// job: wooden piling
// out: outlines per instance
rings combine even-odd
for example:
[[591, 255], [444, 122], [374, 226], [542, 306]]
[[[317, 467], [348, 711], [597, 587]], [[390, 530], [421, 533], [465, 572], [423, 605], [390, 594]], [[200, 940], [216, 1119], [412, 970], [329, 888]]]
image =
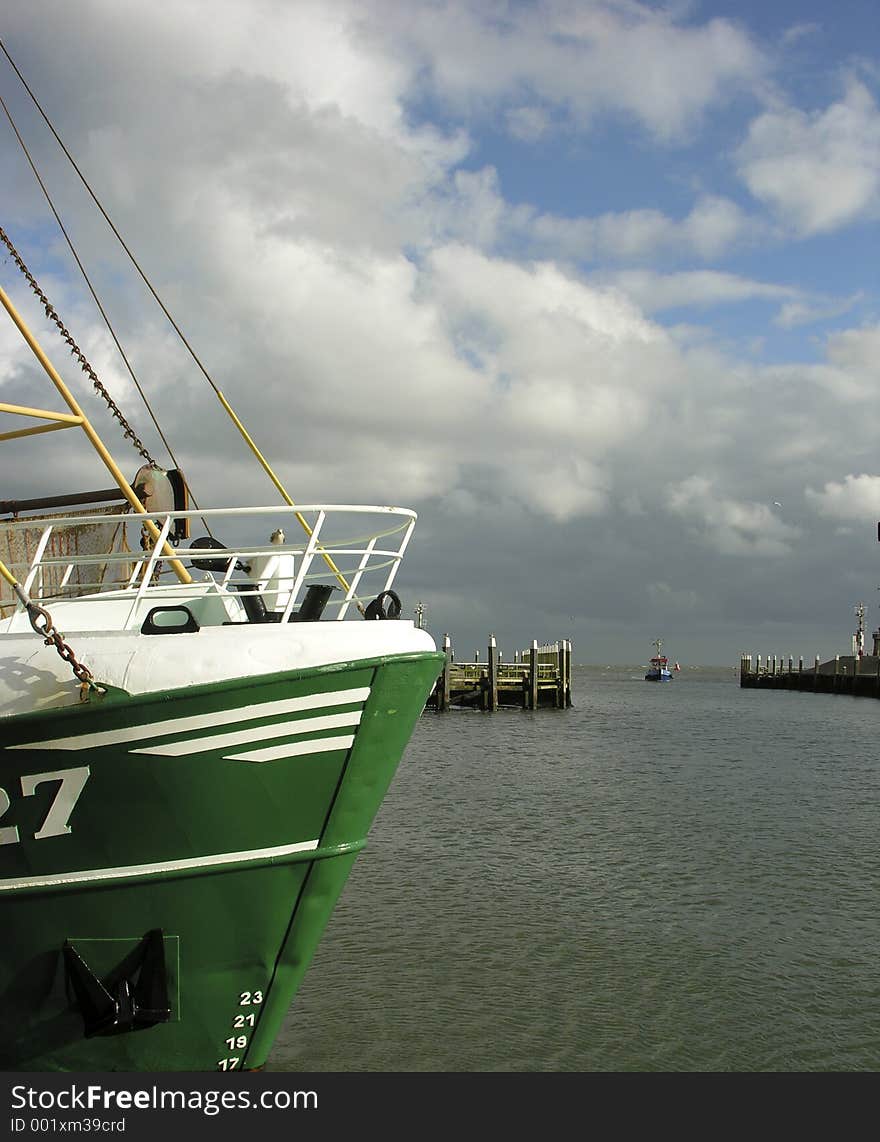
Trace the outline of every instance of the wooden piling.
[[442, 672], [437, 684], [436, 695], [437, 709], [441, 711], [448, 710], [450, 702], [450, 668], [452, 659], [450, 635], [446, 633], [443, 640], [443, 647], [445, 654], [445, 660]]
[[488, 709], [493, 712], [498, 710], [498, 664], [495, 635], [494, 634], [489, 637], [488, 654]]

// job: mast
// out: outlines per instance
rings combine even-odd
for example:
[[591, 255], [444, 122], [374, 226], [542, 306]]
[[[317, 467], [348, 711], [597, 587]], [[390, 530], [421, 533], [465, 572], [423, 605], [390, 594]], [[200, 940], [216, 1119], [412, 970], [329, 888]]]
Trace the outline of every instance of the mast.
[[865, 605], [859, 602], [853, 610], [857, 618], [857, 630], [853, 637], [853, 655], [861, 658], [864, 653], [864, 631]]
[[[0, 435], [0, 440], [80, 426], [127, 501], [136, 512], [145, 514], [146, 509], [130, 486], [75, 399], [45, 354], [4, 290], [0, 286], [0, 301], [58, 392], [69, 408], [71, 414], [65, 414], [4, 404], [0, 406], [0, 411], [16, 413], [50, 421], [47, 424]], [[174, 549], [166, 540], [163, 544], [162, 551], [181, 583], [192, 583], [191, 576], [181, 562], [176, 559]], [[144, 524], [155, 542], [159, 540], [159, 530], [151, 519], [145, 519]]]

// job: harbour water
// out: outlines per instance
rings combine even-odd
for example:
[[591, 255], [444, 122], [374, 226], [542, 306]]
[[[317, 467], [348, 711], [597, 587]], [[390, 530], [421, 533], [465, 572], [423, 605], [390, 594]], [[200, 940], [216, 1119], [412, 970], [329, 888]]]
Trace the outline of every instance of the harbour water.
[[419, 1072], [880, 1071], [880, 847], [878, 843], [880, 701], [842, 696], [741, 690], [733, 668], [686, 668], [670, 683], [648, 684], [639, 666], [575, 668], [572, 710], [424, 713], [363, 853], [359, 859], [265, 1069], [284, 1072]]

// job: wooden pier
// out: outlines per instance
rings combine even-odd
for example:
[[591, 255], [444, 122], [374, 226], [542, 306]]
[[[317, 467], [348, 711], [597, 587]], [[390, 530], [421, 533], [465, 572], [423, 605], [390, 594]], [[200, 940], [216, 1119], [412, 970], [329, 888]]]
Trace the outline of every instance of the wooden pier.
[[740, 674], [741, 688], [780, 689], [880, 698], [880, 655], [838, 655], [824, 663], [816, 656], [814, 662], [806, 665], [802, 657], [795, 663], [792, 657], [767, 656], [764, 662], [758, 654], [753, 665], [752, 655], [741, 656]]
[[566, 708], [571, 706], [571, 642], [567, 640], [541, 646], [535, 640], [529, 650], [515, 653], [513, 662], [502, 662], [497, 650], [495, 636], [490, 636], [485, 661], [456, 662], [448, 633], [444, 638], [443, 646], [446, 656], [445, 666], [428, 700], [426, 707], [441, 712], [454, 707], [469, 707], [489, 712], [504, 708], [535, 710], [541, 708]]

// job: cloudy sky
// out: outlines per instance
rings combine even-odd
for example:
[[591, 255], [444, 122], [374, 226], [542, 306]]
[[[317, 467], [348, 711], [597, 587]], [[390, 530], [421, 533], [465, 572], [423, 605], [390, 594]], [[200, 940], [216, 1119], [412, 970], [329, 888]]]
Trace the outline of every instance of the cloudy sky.
[[[174, 0], [35, 0], [5, 6], [0, 39], [200, 359], [297, 501], [397, 503], [417, 508], [420, 522], [397, 586], [407, 612], [423, 602], [428, 628], [467, 658], [494, 633], [505, 657], [537, 640], [572, 639], [579, 663], [644, 663], [656, 637], [680, 663], [734, 665], [742, 652], [812, 657], [848, 653], [858, 604], [864, 602], [869, 650], [880, 604], [880, 315], [876, 245], [880, 215], [880, 9], [875, 0], [712, 0], [661, 4], [619, 0]], [[175, 455], [203, 507], [278, 499], [221, 413], [212, 392], [73, 175], [5, 57], [0, 56], [0, 91], [91, 277]], [[71, 258], [5, 116], [0, 115], [2, 224], [152, 454], [173, 466]], [[107, 485], [64, 435], [4, 446], [2, 497]], [[0, 277], [124, 464], [116, 432], [6, 257]], [[14, 330], [0, 325], [0, 401], [51, 405]]]

